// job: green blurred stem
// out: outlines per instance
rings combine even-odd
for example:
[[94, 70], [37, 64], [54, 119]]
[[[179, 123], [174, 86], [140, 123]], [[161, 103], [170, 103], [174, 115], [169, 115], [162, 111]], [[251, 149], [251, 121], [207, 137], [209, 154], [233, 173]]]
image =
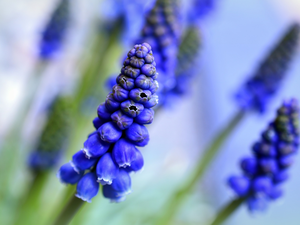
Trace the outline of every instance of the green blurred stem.
[[194, 172], [184, 186], [172, 195], [170, 200], [168, 201], [168, 205], [164, 207], [166, 209], [162, 212], [165, 213], [159, 218], [157, 223], [154, 224], [159, 225], [164, 225], [171, 224], [173, 218], [177, 212], [184, 200], [186, 196], [190, 194], [197, 183], [203, 176], [205, 171], [212, 161], [229, 135], [230, 135], [243, 118], [245, 114], [244, 112], [240, 111], [232, 118], [228, 124], [213, 140], [207, 149], [206, 149], [196, 165], [196, 168], [193, 170]]
[[220, 210], [210, 225], [220, 225], [224, 223], [228, 218], [229, 217], [239, 208], [244, 201], [246, 199], [242, 198], [238, 198], [230, 202], [225, 207]]
[[15, 225], [30, 224], [30, 222], [26, 223], [26, 221], [29, 221], [35, 214], [35, 213], [40, 206], [40, 199], [46, 183], [47, 182], [48, 174], [47, 172], [37, 172], [35, 176], [30, 185], [29, 184], [28, 192], [25, 198], [17, 210], [18, 214], [14, 223]]
[[56, 219], [53, 225], [66, 225], [70, 223], [70, 222], [77, 212], [85, 202], [74, 196], [70, 199], [70, 200], [65, 206], [64, 208]]

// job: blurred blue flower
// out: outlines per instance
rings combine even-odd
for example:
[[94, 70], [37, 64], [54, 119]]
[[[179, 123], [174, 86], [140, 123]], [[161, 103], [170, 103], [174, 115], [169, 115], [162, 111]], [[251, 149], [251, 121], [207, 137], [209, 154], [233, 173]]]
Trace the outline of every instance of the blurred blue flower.
[[212, 11], [215, 6], [216, 2], [216, 0], [192, 0], [189, 6], [188, 15], [188, 21], [193, 24], [197, 23], [199, 19], [200, 19], [205, 16], [211, 11]]
[[40, 42], [40, 57], [43, 59], [50, 59], [61, 47], [64, 37], [65, 37], [70, 18], [70, 5], [69, 0], [61, 0], [57, 7], [52, 14], [49, 20], [42, 33], [42, 36]]
[[265, 111], [268, 103], [273, 96], [278, 90], [284, 78], [290, 64], [295, 55], [297, 46], [299, 39], [299, 34], [300, 28], [298, 24], [293, 24], [289, 29], [282, 39], [273, 50], [262, 63], [257, 70], [254, 75], [254, 76], [249, 79], [236, 94], [236, 98], [237, 102], [242, 109], [245, 110], [253, 109], [261, 112]]
[[72, 120], [72, 116], [73, 100], [69, 97], [57, 97], [51, 107], [45, 127], [44, 127], [40, 138], [37, 145], [36, 150], [31, 153], [29, 157], [28, 162], [30, 168], [35, 171], [39, 171], [51, 169], [55, 166], [59, 159], [68, 142], [70, 130], [71, 130], [73, 121]]
[[243, 172], [243, 176], [231, 176], [228, 181], [229, 185], [238, 196], [246, 198], [247, 203], [250, 211], [260, 211], [266, 208], [268, 201], [279, 199], [282, 195], [282, 183], [288, 179], [288, 168], [292, 165], [299, 146], [299, 106], [297, 100], [292, 99], [288, 101], [285, 101], [279, 109], [278, 109], [276, 118], [270, 123], [265, 131], [261, 134], [261, 138], [253, 147], [253, 156], [244, 158], [241, 161], [241, 168]]
[[[89, 135], [87, 140], [84, 143], [83, 149], [73, 155], [72, 161], [62, 166], [58, 175], [62, 182], [73, 184], [78, 182], [77, 189], [77, 197], [89, 202], [97, 194], [99, 187], [99, 183], [104, 185], [103, 191], [103, 195], [115, 202], [122, 201], [131, 190], [131, 181], [129, 173], [141, 170], [144, 164], [142, 155], [136, 146], [145, 146], [149, 140], [149, 135], [147, 129], [144, 125], [153, 122], [154, 112], [151, 108], [158, 103], [158, 99], [155, 93], [158, 87], [154, 57], [149, 44], [145, 43], [140, 45], [136, 45], [129, 51], [117, 80], [117, 84], [113, 86], [112, 92], [108, 94], [105, 103], [100, 104], [97, 110], [98, 116], [93, 121], [96, 131]], [[87, 175], [82, 176], [87, 171]]]

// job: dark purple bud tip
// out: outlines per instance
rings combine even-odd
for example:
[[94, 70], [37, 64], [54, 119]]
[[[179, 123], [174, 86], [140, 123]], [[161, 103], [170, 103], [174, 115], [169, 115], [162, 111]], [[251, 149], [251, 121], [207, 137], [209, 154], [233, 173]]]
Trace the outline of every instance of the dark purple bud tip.
[[113, 161], [111, 153], [105, 153], [100, 159], [98, 163], [96, 168], [96, 172], [98, 177], [98, 182], [104, 185], [108, 184], [108, 185], [112, 184], [113, 179], [115, 179], [117, 175], [119, 170], [119, 166]]
[[98, 159], [99, 158], [88, 158], [84, 152], [82, 151], [84, 150], [81, 150], [79, 151], [73, 155], [72, 160], [72, 162], [71, 162], [76, 170], [77, 171], [83, 171], [89, 169], [94, 166]]
[[251, 157], [247, 157], [247, 158], [242, 159], [241, 163], [241, 167], [244, 172], [249, 175], [255, 175], [257, 172], [257, 161], [256, 159]]
[[113, 94], [114, 93], [110, 93], [107, 97], [105, 102], [105, 106], [108, 111], [110, 112], [114, 112], [118, 110], [120, 106], [120, 103], [116, 100], [114, 99]]
[[133, 79], [121, 74], [121, 76], [120, 74], [117, 78], [117, 83], [122, 87], [127, 90], [130, 90], [134, 88], [134, 83], [135, 83], [134, 79]]
[[130, 142], [123, 138], [122, 138], [115, 144], [112, 151], [112, 155], [114, 160], [119, 166], [119, 167], [123, 167], [126, 168], [127, 166], [131, 166], [131, 164], [136, 158], [136, 147]]
[[271, 179], [268, 177], [258, 177], [253, 180], [252, 186], [252, 190], [255, 194], [260, 195], [268, 195], [272, 189], [273, 187]]
[[131, 117], [135, 117], [139, 115], [144, 109], [144, 106], [142, 104], [136, 103], [135, 102], [131, 100], [128, 100], [121, 103], [121, 109], [123, 113]]
[[125, 133], [129, 140], [131, 140], [135, 144], [139, 146], [143, 146], [147, 145], [147, 144], [149, 140], [149, 134], [147, 129], [145, 126], [135, 123], [133, 123], [125, 132]]
[[145, 60], [143, 58], [139, 58], [135, 56], [134, 56], [130, 58], [130, 65], [136, 68], [140, 68], [145, 64]]
[[111, 113], [108, 111], [105, 105], [105, 103], [103, 103], [99, 105], [97, 111], [98, 116], [99, 118], [104, 120], [105, 121], [111, 120], [110, 119]]
[[155, 75], [156, 73], [156, 69], [154, 65], [150, 64], [145, 64], [141, 69], [141, 73], [147, 76], [151, 77]]
[[113, 95], [114, 99], [120, 102], [124, 101], [124, 100], [128, 99], [128, 94], [129, 92], [123, 88], [122, 89], [121, 85], [115, 85], [113, 88]]
[[[121, 72], [122, 74], [134, 79], [140, 75], [140, 69], [134, 68], [131, 66], [126, 66], [122, 68]], [[143, 68], [145, 66], [144, 64]]]
[[263, 158], [259, 160], [259, 165], [262, 172], [266, 174], [273, 174], [277, 173], [278, 169], [278, 166], [276, 160], [272, 158]]
[[117, 111], [111, 115], [112, 120], [113, 120], [121, 130], [127, 129], [133, 122], [133, 118], [128, 116], [124, 114], [119, 110], [120, 111]]
[[152, 85], [153, 79], [150, 77], [145, 76], [145, 75], [142, 74], [136, 78], [135, 81], [135, 85], [139, 88], [146, 90], [150, 89]]
[[233, 176], [229, 178], [228, 183], [232, 190], [240, 197], [246, 196], [249, 192], [250, 188], [250, 179], [245, 176]]
[[65, 164], [58, 170], [57, 176], [62, 183], [68, 184], [72, 184], [72, 185], [77, 183], [81, 178], [83, 176], [83, 172], [76, 171], [70, 162]]
[[151, 95], [150, 99], [148, 99], [150, 100], [144, 103], [144, 107], [149, 108], [151, 108], [158, 104], [158, 96], [156, 94], [152, 94], [154, 95]]
[[151, 98], [152, 94], [149, 90], [144, 90], [140, 88], [138, 89], [132, 89], [129, 93], [129, 98], [133, 100], [138, 103], [144, 104], [148, 102]]
[[99, 184], [97, 181], [97, 177], [95, 173], [94, 172], [90, 172], [86, 174], [80, 179], [80, 180], [77, 185], [77, 193], [75, 196], [86, 202], [91, 202], [91, 199], [97, 195], [99, 188]]
[[110, 199], [111, 202], [116, 202], [116, 203], [124, 201], [126, 199], [126, 195], [123, 195], [114, 190], [111, 185], [107, 185], [103, 186], [103, 196], [106, 198]]
[[93, 120], [93, 124], [96, 130], [97, 129], [106, 122], [104, 122], [104, 121], [97, 117]]
[[143, 169], [144, 163], [143, 157], [141, 153], [137, 148], [136, 151], [136, 159], [132, 162], [130, 166], [125, 168], [126, 171], [129, 172], [137, 172]]
[[[110, 147], [110, 143], [108, 143], [102, 140], [101, 139], [98, 132], [89, 137], [84, 143], [84, 147], [83, 151], [88, 158], [93, 157], [99, 157], [105, 153], [109, 148]], [[102, 125], [99, 129], [103, 126], [105, 125]]]
[[130, 193], [131, 193], [131, 179], [129, 174], [124, 169], [120, 169], [116, 177], [113, 181], [111, 186], [112, 186], [113, 189], [121, 195], [126, 195]]
[[102, 140], [109, 143], [113, 143], [119, 140], [122, 135], [122, 130], [120, 130], [114, 122], [108, 122], [104, 124], [98, 129], [98, 131], [100, 135], [101, 140]]
[[146, 108], [133, 120], [137, 123], [142, 124], [151, 124], [154, 118], [154, 111], [155, 110]]

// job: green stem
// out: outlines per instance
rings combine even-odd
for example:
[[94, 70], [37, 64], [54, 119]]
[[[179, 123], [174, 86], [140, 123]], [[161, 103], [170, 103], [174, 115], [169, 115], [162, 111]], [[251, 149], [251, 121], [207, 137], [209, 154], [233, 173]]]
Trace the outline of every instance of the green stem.
[[246, 199], [242, 198], [239, 198], [232, 201], [219, 211], [219, 212], [210, 225], [220, 225], [225, 222], [225, 220], [235, 212], [244, 201]]
[[159, 225], [164, 225], [171, 224], [174, 216], [187, 195], [191, 192], [199, 180], [202, 178], [205, 171], [212, 161], [222, 145], [226, 139], [231, 133], [243, 118], [245, 114], [244, 112], [240, 111], [233, 117], [229, 123], [213, 140], [211, 144], [204, 152], [200, 159], [199, 158], [196, 168], [192, 171], [196, 171], [192, 175], [190, 179], [186, 182], [184, 186], [175, 193], [173, 194], [171, 198], [168, 202], [166, 207], [163, 208], [167, 209], [163, 211], [164, 215], [159, 218], [157, 223], [154, 224]]
[[69, 224], [72, 219], [80, 208], [85, 202], [74, 196], [73, 196], [68, 203], [61, 212], [59, 216], [57, 218], [53, 224], [54, 225], [65, 225]]

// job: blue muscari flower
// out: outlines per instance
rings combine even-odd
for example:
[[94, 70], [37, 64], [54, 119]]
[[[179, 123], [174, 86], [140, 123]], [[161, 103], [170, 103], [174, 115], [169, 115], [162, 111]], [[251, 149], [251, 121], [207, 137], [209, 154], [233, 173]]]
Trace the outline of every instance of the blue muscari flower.
[[[164, 105], [164, 94], [174, 87], [175, 83], [175, 76], [176, 56], [178, 48], [180, 35], [179, 22], [179, 12], [178, 5], [177, 1], [167, 0], [157, 0], [155, 5], [149, 12], [146, 17], [146, 21], [142, 31], [141, 37], [137, 42], [145, 42], [149, 43], [152, 47], [157, 67], [157, 70], [160, 75], [158, 80], [160, 87], [158, 93], [159, 98], [160, 96], [160, 105]], [[153, 57], [149, 55], [149, 60], [147, 57], [147, 61], [151, 62], [153, 59]]]
[[282, 39], [278, 44], [268, 56], [261, 64], [253, 76], [243, 85], [241, 89], [237, 92], [236, 97], [237, 102], [242, 109], [245, 110], [253, 109], [264, 113], [268, 103], [272, 97], [278, 90], [284, 78], [290, 64], [295, 54], [298, 41], [300, 28], [298, 24], [293, 24], [289, 29]]
[[238, 196], [246, 199], [248, 206], [251, 211], [258, 211], [263, 210], [266, 208], [268, 201], [282, 197], [282, 183], [288, 179], [288, 169], [292, 164], [299, 145], [299, 106], [297, 100], [293, 99], [284, 102], [278, 110], [275, 120], [270, 123], [265, 131], [262, 133], [261, 138], [253, 147], [253, 157], [246, 157], [241, 160], [241, 168], [244, 174], [240, 176], [231, 176], [228, 181], [229, 185]]
[[189, 12], [188, 18], [189, 22], [193, 23], [197, 23], [199, 19], [203, 18], [206, 15], [215, 7], [216, 0], [192, 0], [191, 5], [190, 3], [188, 14]]
[[56, 9], [55, 9], [42, 33], [42, 36], [40, 42], [40, 57], [43, 59], [48, 59], [50, 58], [61, 48], [62, 42], [65, 36], [70, 18], [70, 5], [69, 0], [61, 0]]
[[141, 170], [144, 164], [143, 156], [136, 146], [145, 146], [149, 140], [149, 133], [144, 125], [152, 123], [154, 115], [154, 111], [150, 108], [158, 104], [158, 99], [155, 93], [157, 84], [157, 74], [153, 54], [149, 44], [144, 43], [135, 46], [128, 52], [128, 58], [125, 59], [121, 73], [116, 80], [117, 84], [112, 88], [112, 92], [108, 94], [106, 101], [98, 106], [97, 113], [98, 116], [93, 121], [96, 131], [89, 135], [87, 140], [83, 143], [83, 149], [73, 155], [72, 161], [62, 166], [57, 175], [63, 183], [73, 184], [77, 183], [77, 196], [83, 200], [88, 202], [98, 194], [99, 184], [103, 185], [103, 196], [114, 202], [119, 202], [124, 200], [131, 191], [131, 179], [129, 173]]
[[51, 107], [45, 127], [44, 127], [40, 138], [34, 151], [30, 155], [28, 160], [28, 164], [30, 168], [34, 171], [41, 171], [50, 169], [54, 167], [57, 163], [63, 151], [66, 147], [68, 142], [69, 136], [72, 126], [73, 121], [72, 112], [73, 100], [69, 97], [57, 97]]

